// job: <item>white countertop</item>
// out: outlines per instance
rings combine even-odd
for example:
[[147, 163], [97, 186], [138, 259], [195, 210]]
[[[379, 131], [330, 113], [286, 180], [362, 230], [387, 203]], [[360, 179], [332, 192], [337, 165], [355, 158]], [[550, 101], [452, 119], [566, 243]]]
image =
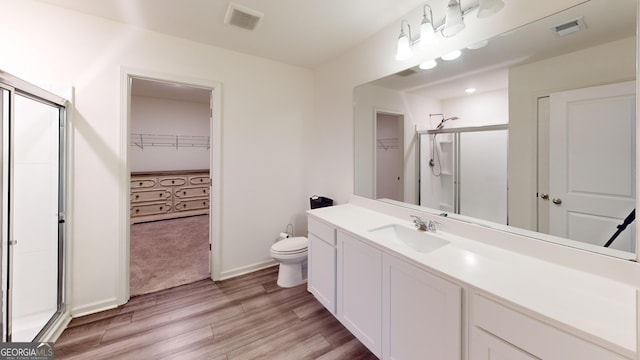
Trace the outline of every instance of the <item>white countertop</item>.
[[413, 225], [410, 219], [401, 219], [352, 204], [309, 210], [310, 214], [354, 235], [369, 240], [372, 245], [384, 248], [428, 270], [437, 272], [451, 279], [477, 288], [531, 311], [566, 330], [618, 349], [628, 356], [636, 353], [636, 288], [623, 283], [563, 266], [440, 231], [451, 243], [426, 254], [415, 251], [404, 245], [390, 241], [376, 240], [371, 237], [369, 230], [390, 224]]

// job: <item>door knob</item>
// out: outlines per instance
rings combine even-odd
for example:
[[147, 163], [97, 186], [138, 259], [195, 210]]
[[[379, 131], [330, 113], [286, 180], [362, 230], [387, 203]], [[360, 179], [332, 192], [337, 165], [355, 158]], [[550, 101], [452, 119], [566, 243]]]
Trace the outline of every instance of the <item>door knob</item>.
[[549, 195], [545, 193], [544, 193], [540, 196], [543, 200], [547, 200], [549, 199]]
[[552, 198], [552, 202], [557, 205], [560, 205], [562, 202], [562, 200], [558, 198], [554, 198], [553, 200]]

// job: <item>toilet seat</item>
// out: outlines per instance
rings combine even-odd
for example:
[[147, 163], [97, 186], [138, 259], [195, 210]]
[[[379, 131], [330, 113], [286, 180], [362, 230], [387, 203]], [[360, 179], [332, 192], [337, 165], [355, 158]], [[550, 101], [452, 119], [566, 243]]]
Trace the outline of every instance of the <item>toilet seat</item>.
[[293, 255], [305, 253], [307, 252], [308, 245], [308, 241], [306, 237], [293, 237], [281, 240], [273, 244], [271, 248], [271, 253], [278, 255]]

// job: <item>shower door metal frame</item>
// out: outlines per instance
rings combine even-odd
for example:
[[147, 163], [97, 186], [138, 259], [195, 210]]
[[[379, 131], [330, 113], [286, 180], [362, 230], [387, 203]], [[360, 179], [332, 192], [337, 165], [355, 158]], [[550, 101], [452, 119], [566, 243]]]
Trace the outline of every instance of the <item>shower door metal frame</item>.
[[[0, 213], [4, 219], [7, 215], [9, 227], [5, 228], [8, 247], [0, 246], [0, 256], [7, 261], [1, 265], [1, 273], [7, 272], [6, 277], [7, 283], [2, 285], [2, 291], [6, 291], [6, 305], [3, 300], [0, 333], [0, 341], [7, 342], [12, 342], [12, 291], [13, 287], [12, 278], [12, 271], [13, 247], [16, 243], [12, 233], [12, 203], [11, 194], [13, 186], [13, 169], [12, 152], [15, 99], [17, 95], [57, 108], [59, 129], [58, 140], [58, 227], [57, 232], [58, 238], [57, 261], [57, 302], [56, 311], [32, 341], [40, 341], [66, 310], [66, 288], [65, 284], [66, 272], [65, 252], [66, 228], [65, 220], [66, 208], [66, 145], [67, 141], [66, 130], [68, 100], [0, 70], [0, 88], [9, 93], [9, 104], [1, 104], [9, 107], [9, 119], [2, 117], [2, 125], [0, 129], [0, 143], [2, 150], [3, 160], [8, 160], [8, 164], [3, 163], [0, 169], [0, 179], [5, 180], [5, 172], [8, 172], [8, 191], [2, 193], [2, 197], [9, 197], [8, 201], [4, 202]], [[3, 143], [8, 140], [8, 144]]]
[[[458, 214], [460, 211], [460, 196], [459, 192], [460, 188], [460, 134], [467, 132], [495, 131], [504, 130], [509, 130], [509, 124], [499, 124], [497, 125], [489, 125], [453, 128], [434, 129], [426, 130], [417, 130], [416, 132], [419, 140], [417, 149], [418, 155], [418, 164], [421, 164], [422, 158], [422, 154], [420, 146], [421, 142], [419, 138], [423, 135], [434, 135], [433, 141], [435, 141], [435, 135], [450, 133], [453, 135], [453, 154], [454, 158], [453, 163], [453, 201], [453, 213]], [[419, 188], [421, 186], [422, 176], [421, 171], [417, 171]], [[420, 190], [418, 193], [418, 199], [420, 199]]]

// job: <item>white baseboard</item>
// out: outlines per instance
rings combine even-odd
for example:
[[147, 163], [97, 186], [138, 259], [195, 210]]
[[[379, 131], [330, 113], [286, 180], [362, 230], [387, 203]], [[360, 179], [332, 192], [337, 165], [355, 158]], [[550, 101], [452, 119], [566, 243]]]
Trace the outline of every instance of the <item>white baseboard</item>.
[[224, 280], [243, 275], [260, 270], [277, 265], [279, 263], [272, 259], [259, 263], [252, 264], [247, 266], [237, 268], [224, 271], [221, 272], [220, 276], [220, 280]]
[[112, 298], [107, 300], [96, 302], [77, 307], [71, 309], [71, 315], [73, 318], [88, 315], [99, 312], [115, 308], [119, 305], [116, 298]]

